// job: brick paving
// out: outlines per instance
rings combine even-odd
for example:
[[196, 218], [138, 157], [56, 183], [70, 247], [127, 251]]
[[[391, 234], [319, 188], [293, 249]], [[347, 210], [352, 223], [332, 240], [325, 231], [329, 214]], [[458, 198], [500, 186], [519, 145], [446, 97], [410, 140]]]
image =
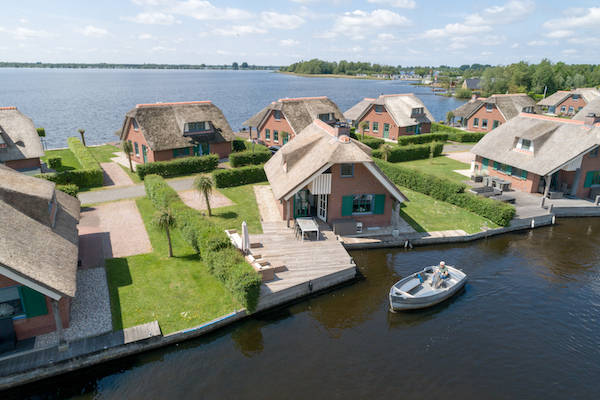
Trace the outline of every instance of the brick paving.
[[100, 164], [104, 174], [104, 186], [116, 186], [114, 187], [134, 185], [133, 182], [127, 173], [123, 170], [119, 164], [112, 162], [102, 163]]

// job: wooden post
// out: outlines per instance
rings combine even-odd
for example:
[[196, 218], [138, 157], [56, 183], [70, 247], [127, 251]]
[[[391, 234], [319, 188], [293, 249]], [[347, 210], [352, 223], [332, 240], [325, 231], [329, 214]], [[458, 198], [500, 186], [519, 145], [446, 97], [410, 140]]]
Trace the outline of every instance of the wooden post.
[[52, 299], [51, 301], [55, 322], [57, 335], [59, 340], [59, 351], [65, 351], [69, 347], [64, 339], [62, 319], [60, 313], [59, 308], [59, 304], [57, 300]]
[[290, 202], [288, 199], [286, 202], [286, 224], [289, 229], [290, 226], [289, 222], [290, 220]]
[[546, 199], [548, 195], [550, 187], [552, 175], [548, 175], [546, 176], [545, 177], [545, 187], [543, 197], [541, 203], [541, 207], [544, 207]]

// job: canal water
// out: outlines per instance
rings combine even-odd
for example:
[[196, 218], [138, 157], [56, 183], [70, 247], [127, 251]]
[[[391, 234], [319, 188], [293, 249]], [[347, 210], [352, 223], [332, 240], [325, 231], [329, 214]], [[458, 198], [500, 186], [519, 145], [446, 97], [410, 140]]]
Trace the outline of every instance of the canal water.
[[[469, 244], [424, 247], [411, 250], [389, 249], [352, 252], [353, 257], [365, 278], [356, 283], [237, 324], [205, 337], [38, 383], [7, 393], [0, 398], [161, 399], [197, 398], [214, 399], [278, 398], [285, 399], [327, 398], [482, 399], [532, 398], [545, 399], [598, 399], [600, 391], [600, 219], [560, 220], [558, 225], [529, 232], [506, 235]], [[466, 289], [450, 301], [426, 311], [393, 314], [388, 311], [387, 291], [395, 281], [424, 266], [436, 264], [441, 260], [461, 268], [470, 276]]]

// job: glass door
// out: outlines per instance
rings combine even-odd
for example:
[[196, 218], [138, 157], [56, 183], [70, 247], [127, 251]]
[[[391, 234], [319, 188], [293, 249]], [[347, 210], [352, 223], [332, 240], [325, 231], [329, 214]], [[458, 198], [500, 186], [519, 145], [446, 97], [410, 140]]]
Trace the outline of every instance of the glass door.
[[317, 214], [320, 219], [325, 222], [326, 222], [327, 218], [327, 195], [325, 194], [322, 194], [318, 195], [318, 201]]
[[145, 163], [149, 162], [147, 160], [147, 147], [144, 145], [142, 145], [142, 152], [143, 158], [143, 162]]
[[384, 123], [383, 139], [384, 138], [386, 139], [389, 138], [389, 133], [390, 125], [388, 123]]
[[310, 203], [308, 199], [309, 194], [307, 189], [303, 189], [296, 193], [294, 197], [294, 218], [299, 217], [306, 217], [310, 215]]

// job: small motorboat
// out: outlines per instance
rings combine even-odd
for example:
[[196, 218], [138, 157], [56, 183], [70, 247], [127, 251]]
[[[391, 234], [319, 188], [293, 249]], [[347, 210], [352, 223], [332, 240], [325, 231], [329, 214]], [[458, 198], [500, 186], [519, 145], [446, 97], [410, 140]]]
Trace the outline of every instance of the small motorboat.
[[391, 287], [389, 294], [390, 307], [392, 311], [399, 311], [426, 308], [437, 304], [451, 297], [459, 291], [466, 283], [467, 277], [465, 273], [458, 269], [450, 266], [446, 266], [448, 273], [448, 278], [442, 278], [438, 266], [432, 266], [415, 273], [399, 281]]

